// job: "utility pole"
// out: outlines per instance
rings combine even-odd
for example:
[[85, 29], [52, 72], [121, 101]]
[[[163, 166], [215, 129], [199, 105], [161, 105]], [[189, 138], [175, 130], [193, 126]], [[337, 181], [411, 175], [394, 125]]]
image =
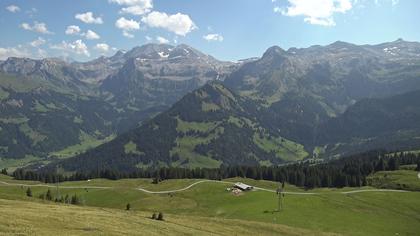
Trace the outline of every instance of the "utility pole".
[[283, 190], [284, 192], [285, 185], [284, 180], [280, 186], [280, 182], [279, 185], [279, 186], [276, 192], [278, 197], [278, 206], [277, 211], [280, 212], [283, 208], [283, 201], [284, 195]]
[[57, 164], [56, 169], [56, 199], [60, 199], [59, 186], [59, 180], [60, 182], [59, 177], [59, 167]]

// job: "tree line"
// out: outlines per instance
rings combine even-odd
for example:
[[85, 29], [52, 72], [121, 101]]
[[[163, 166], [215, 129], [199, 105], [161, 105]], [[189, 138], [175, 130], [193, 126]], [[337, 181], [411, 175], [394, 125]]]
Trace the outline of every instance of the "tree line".
[[163, 180], [170, 179], [207, 179], [218, 180], [235, 177], [241, 177], [259, 180], [265, 180], [281, 182], [285, 181], [291, 184], [308, 189], [319, 187], [355, 187], [367, 185], [366, 177], [378, 171], [391, 171], [399, 169], [399, 165], [406, 165], [417, 164], [417, 169], [420, 170], [420, 154], [406, 153], [403, 152], [392, 154], [380, 150], [378, 151], [371, 151], [321, 163], [313, 163], [309, 161], [281, 166], [272, 166], [268, 167], [260, 166], [223, 166], [214, 169], [206, 168], [187, 169], [185, 168], [167, 167], [156, 169], [141, 169], [130, 172], [123, 172], [115, 170], [101, 170], [93, 172], [78, 172], [68, 176], [57, 174], [54, 172], [38, 172], [22, 169], [17, 169], [13, 174], [14, 178], [20, 180], [34, 180], [49, 183], [53, 183], [67, 181], [76, 181], [100, 178], [114, 180], [126, 178], [152, 178], [154, 183], [158, 183]]

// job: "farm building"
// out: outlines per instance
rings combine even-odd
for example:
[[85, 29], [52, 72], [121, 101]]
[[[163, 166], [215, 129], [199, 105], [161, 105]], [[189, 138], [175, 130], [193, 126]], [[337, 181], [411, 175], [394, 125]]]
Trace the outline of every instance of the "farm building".
[[235, 183], [234, 188], [239, 189], [243, 191], [248, 191], [253, 189], [253, 187], [249, 185], [243, 183], [237, 182], [239, 183]]

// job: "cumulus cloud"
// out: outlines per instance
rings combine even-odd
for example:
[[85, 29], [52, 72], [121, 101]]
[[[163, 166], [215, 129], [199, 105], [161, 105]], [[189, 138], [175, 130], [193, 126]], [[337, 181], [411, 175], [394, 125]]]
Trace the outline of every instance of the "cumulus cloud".
[[151, 11], [152, 7], [137, 6], [128, 6], [130, 7], [122, 8], [120, 12], [120, 13], [124, 14], [141, 15], [145, 14]]
[[165, 13], [161, 12], [154, 11], [143, 17], [142, 21], [150, 27], [158, 28], [162, 28], [174, 33], [178, 35], [184, 36], [192, 31], [197, 28], [196, 26], [189, 16], [184, 14], [178, 13], [173, 15], [169, 15]]
[[80, 34], [81, 30], [79, 26], [73, 25], [69, 25], [71, 26], [68, 26], [65, 32], [65, 34], [70, 35], [76, 35]]
[[88, 57], [90, 56], [90, 53], [86, 44], [80, 39], [73, 42], [69, 42], [63, 41], [59, 44], [53, 45], [52, 44], [51, 49], [60, 50], [72, 53], [79, 55], [84, 55]]
[[351, 9], [352, 9], [352, 4], [351, 0], [288, 0], [289, 6], [286, 8], [275, 7], [274, 11], [282, 14], [286, 16], [292, 16], [290, 17], [299, 16], [303, 16], [305, 22], [312, 24], [326, 26], [333, 26], [336, 24], [333, 17], [335, 13], [345, 13]]
[[153, 1], [151, 0], [111, 0], [110, 2], [116, 3], [120, 5], [123, 5], [128, 6], [121, 9], [120, 13], [125, 14], [142, 15], [150, 12], [153, 8]]
[[84, 36], [87, 37], [85, 38], [89, 40], [100, 39], [100, 36], [95, 32], [91, 30], [88, 30], [85, 34], [84, 32]]
[[20, 45], [16, 47], [12, 47], [4, 48], [0, 47], [0, 60], [5, 60], [10, 57], [30, 57], [30, 53]]
[[123, 17], [121, 17], [115, 22], [115, 26], [120, 29], [123, 30], [123, 34], [125, 37], [132, 38], [134, 37], [134, 35], [128, 32], [140, 29], [140, 23], [136, 21], [131, 19], [129, 20]]
[[103, 21], [101, 17], [94, 17], [93, 13], [91, 12], [87, 12], [85, 13], [80, 13], [75, 15], [75, 19], [77, 19], [85, 23], [90, 24], [103, 24]]
[[41, 22], [37, 22], [35, 21], [33, 25], [31, 25], [27, 23], [23, 23], [19, 26], [25, 30], [33, 31], [38, 33], [47, 34], [51, 34], [53, 33], [49, 31], [46, 24]]
[[20, 7], [19, 7], [15, 5], [10, 5], [6, 7], [6, 11], [7, 10], [10, 12], [15, 13], [20, 11], [21, 10]]
[[32, 47], [38, 47], [46, 43], [46, 40], [41, 37], [39, 37], [33, 41], [29, 43]]
[[152, 4], [152, 0], [109, 0], [109, 2], [118, 4], [119, 5], [128, 5], [126, 6], [141, 5]]
[[98, 43], [100, 44], [96, 44], [95, 49], [100, 52], [103, 53], [105, 53], [109, 51], [110, 50], [110, 46], [108, 44], [104, 43]]
[[208, 41], [217, 41], [222, 42], [224, 39], [222, 35], [218, 34], [208, 34], [202, 37], [204, 38], [204, 39]]
[[165, 44], [169, 43], [169, 40], [163, 37], [159, 36], [155, 39], [161, 44]]

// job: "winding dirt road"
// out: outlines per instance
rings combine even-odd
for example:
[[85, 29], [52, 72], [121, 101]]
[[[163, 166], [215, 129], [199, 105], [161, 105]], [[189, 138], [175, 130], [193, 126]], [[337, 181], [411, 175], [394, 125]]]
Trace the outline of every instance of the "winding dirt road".
[[[391, 192], [406, 193], [411, 191], [388, 189], [361, 189], [359, 190], [348, 191], [340, 192], [320, 193], [304, 192], [293, 192], [287, 191], [283, 192], [284, 194], [295, 195], [318, 195], [335, 193], [348, 194], [352, 194], [366, 192]], [[140, 187], [134, 189], [150, 194], [164, 194], [180, 192], [188, 190], [197, 185], [210, 182], [212, 183], [231, 184], [235, 184], [235, 182], [222, 181], [212, 180], [201, 180], [187, 186], [183, 188], [173, 190], [157, 191], [151, 191]], [[27, 184], [11, 183], [0, 181], [0, 185], [1, 184], [8, 186], [12, 186], [35, 187], [41, 187], [56, 188], [56, 185], [40, 184]], [[90, 186], [59, 186], [57, 187], [64, 189], [113, 189], [114, 187]], [[267, 192], [276, 193], [276, 190], [269, 189], [257, 187], [254, 187], [255, 190], [265, 191]]]

